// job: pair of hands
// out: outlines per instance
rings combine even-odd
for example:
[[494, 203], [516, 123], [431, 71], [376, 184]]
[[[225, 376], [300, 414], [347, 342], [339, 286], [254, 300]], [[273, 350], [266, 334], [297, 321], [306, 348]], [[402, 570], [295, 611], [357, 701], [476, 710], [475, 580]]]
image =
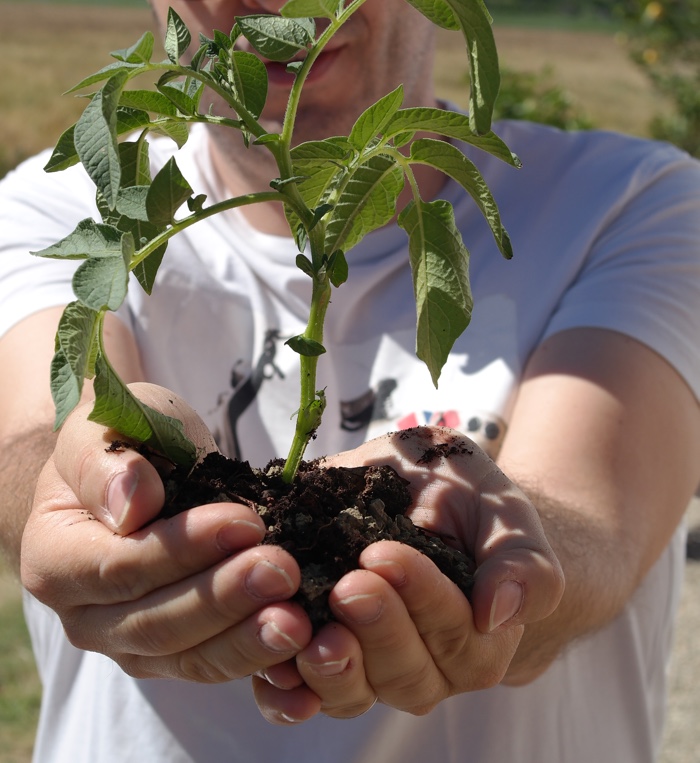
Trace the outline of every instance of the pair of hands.
[[[478, 566], [471, 604], [421, 553], [399, 543], [382, 542], [371, 545], [361, 554], [359, 569], [346, 575], [331, 592], [330, 605], [337, 620], [314, 634], [304, 611], [290, 600], [299, 585], [299, 570], [293, 558], [280, 547], [258, 545], [266, 532], [262, 520], [246, 506], [226, 503], [196, 507], [171, 519], [152, 522], [163, 504], [163, 487], [155, 468], [135, 451], [106, 452], [114, 433], [87, 420], [89, 406], [78, 409], [64, 425], [54, 453], [42, 471], [22, 544], [22, 578], [27, 590], [58, 613], [70, 641], [77, 647], [106, 654], [136, 678], [162, 677], [204, 682], [224, 682], [253, 674], [253, 690], [262, 715], [273, 723], [299, 723], [321, 712], [336, 718], [354, 717], [377, 702], [416, 714], [426, 713], [447, 696], [492, 686], [503, 679], [527, 623], [543, 619], [555, 609], [563, 592], [562, 571], [545, 537], [534, 507], [481, 450], [451, 430], [423, 429], [382, 437], [327, 460], [330, 465], [389, 463], [411, 482], [413, 521], [441, 535], [453, 538], [474, 556]], [[210, 434], [190, 407], [166, 390], [152, 385], [134, 385], [136, 393], [149, 405], [184, 422], [187, 434], [205, 451], [216, 448]], [[469, 446], [426, 464], [416, 465], [428, 447], [456, 440]]]

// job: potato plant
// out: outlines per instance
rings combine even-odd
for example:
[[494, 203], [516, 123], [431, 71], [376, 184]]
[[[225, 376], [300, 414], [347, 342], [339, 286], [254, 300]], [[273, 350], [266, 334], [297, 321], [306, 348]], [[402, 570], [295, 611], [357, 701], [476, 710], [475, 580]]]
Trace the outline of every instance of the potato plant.
[[[394, 219], [407, 232], [417, 308], [416, 353], [426, 363], [435, 385], [453, 343], [469, 324], [472, 304], [468, 272], [468, 252], [455, 225], [453, 209], [446, 200], [422, 200], [413, 172], [415, 165], [429, 165], [460, 183], [482, 212], [504, 257], [512, 257], [511, 246], [492, 195], [476, 167], [445, 137], [471, 144], [517, 167], [519, 161], [491, 130], [491, 114], [500, 81], [490, 16], [480, 0], [406, 0], [438, 26], [463, 32], [472, 75], [469, 116], [436, 107], [402, 108], [402, 87], [390, 92], [360, 115], [348, 136], [294, 144], [295, 118], [305, 79], [319, 54], [346, 20], [367, 0], [289, 0], [278, 15], [254, 15], [237, 18], [232, 30], [200, 38], [198, 50], [188, 58], [192, 35], [174, 10], [169, 10], [165, 40], [166, 61], [153, 62], [154, 38], [148, 31], [131, 47], [111, 53], [115, 61], [77, 84], [71, 92], [98, 85], [79, 120], [61, 136], [45, 169], [54, 172], [80, 162], [95, 184], [101, 220], [84, 219], [69, 236], [36, 254], [43, 257], [82, 260], [73, 277], [75, 300], [65, 308], [58, 330], [50, 377], [58, 428], [79, 401], [84, 379], [94, 378], [95, 403], [90, 418], [160, 452], [177, 464], [193, 464], [197, 454], [177, 421], [158, 413], [136, 399], [114, 370], [105, 352], [102, 333], [105, 312], [120, 309], [133, 278], [150, 295], [170, 237], [203, 219], [234, 207], [273, 201], [283, 203], [291, 235], [299, 248], [296, 264], [313, 282], [307, 330], [287, 342], [300, 358], [301, 397], [296, 415], [296, 429], [284, 470], [284, 479], [290, 483], [324, 411], [324, 393], [316, 389], [316, 365], [323, 352], [323, 322], [333, 288], [342, 287], [352, 262], [352, 249], [365, 235]], [[165, 134], [182, 147], [192, 123], [215, 124], [239, 131], [246, 146], [261, 145], [273, 155], [277, 170], [268, 190], [209, 204], [204, 196], [195, 196], [173, 157], [152, 178], [149, 162], [149, 134]], [[281, 132], [269, 133], [260, 122], [268, 91], [266, 66], [256, 54], [236, 49], [241, 35], [264, 59], [287, 63], [294, 79]], [[217, 116], [199, 107], [208, 88], [231, 107], [231, 117]], [[156, 79], [156, 90], [137, 89], [131, 81], [146, 74]], [[397, 198], [407, 182], [413, 199], [398, 211]], [[327, 20], [317, 32], [316, 19]]]

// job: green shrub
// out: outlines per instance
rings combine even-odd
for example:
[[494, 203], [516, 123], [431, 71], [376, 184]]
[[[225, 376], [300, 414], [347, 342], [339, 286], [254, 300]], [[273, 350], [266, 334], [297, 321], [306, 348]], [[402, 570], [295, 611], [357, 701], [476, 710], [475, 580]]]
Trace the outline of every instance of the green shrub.
[[671, 111], [656, 115], [650, 126], [650, 132], [655, 138], [672, 142], [692, 154], [700, 157], [700, 0], [623, 0], [617, 10], [627, 22], [629, 50], [632, 57], [648, 76], [658, 91], [671, 106]]
[[505, 68], [501, 69], [501, 85], [494, 112], [494, 119], [516, 119], [537, 122], [568, 130], [581, 129], [590, 129], [593, 125], [590, 119], [579, 110], [566, 90], [555, 83], [552, 68], [546, 67], [540, 73], [518, 72]]

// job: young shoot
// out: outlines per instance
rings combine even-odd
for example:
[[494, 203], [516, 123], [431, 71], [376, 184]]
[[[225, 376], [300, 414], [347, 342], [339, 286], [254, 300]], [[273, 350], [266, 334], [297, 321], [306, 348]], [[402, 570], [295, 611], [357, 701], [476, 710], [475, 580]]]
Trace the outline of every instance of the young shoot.
[[[332, 291], [346, 281], [353, 248], [370, 232], [396, 219], [407, 234], [417, 308], [416, 349], [436, 384], [453, 343], [469, 324], [472, 306], [468, 272], [468, 252], [457, 229], [451, 204], [443, 200], [422, 200], [413, 171], [420, 164], [438, 170], [462, 185], [481, 210], [504, 257], [512, 257], [511, 246], [494, 200], [479, 171], [448, 138], [473, 145], [516, 167], [520, 162], [491, 130], [491, 114], [499, 83], [498, 64], [489, 15], [481, 0], [405, 0], [437, 25], [463, 32], [472, 76], [469, 116], [436, 107], [403, 108], [403, 89], [399, 85], [360, 115], [348, 136], [294, 144], [295, 119], [305, 81], [318, 56], [339, 29], [367, 0], [288, 0], [279, 14], [238, 17], [230, 32], [215, 30], [211, 39], [202, 36], [192, 58], [185, 56], [192, 43], [190, 32], [174, 10], [169, 10], [165, 40], [166, 61], [153, 62], [154, 38], [148, 31], [131, 47], [111, 53], [115, 61], [77, 84], [71, 92], [98, 85], [79, 120], [61, 136], [45, 169], [53, 173], [80, 162], [95, 184], [101, 220], [84, 219], [70, 235], [36, 254], [43, 257], [82, 260], [73, 279], [75, 298], [64, 311], [57, 334], [50, 378], [58, 428], [79, 401], [84, 380], [94, 378], [95, 403], [90, 418], [156, 450], [177, 464], [192, 465], [198, 456], [178, 421], [160, 414], [139, 401], [117, 375], [106, 354], [102, 335], [105, 312], [118, 310], [127, 296], [131, 274], [150, 295], [170, 238], [199, 221], [229, 209], [270, 201], [281, 202], [299, 252], [295, 263], [313, 282], [306, 331], [286, 342], [300, 357], [300, 397], [295, 432], [283, 474], [285, 481], [293, 480], [309, 441], [321, 423], [326, 396], [316, 389], [316, 368], [324, 349], [324, 321]], [[277, 175], [270, 178], [270, 190], [208, 204], [205, 196], [195, 196], [173, 157], [152, 178], [149, 160], [149, 134], [164, 134], [182, 147], [194, 122], [240, 131], [244, 144], [262, 146], [274, 157]], [[267, 61], [287, 62], [294, 79], [280, 133], [267, 132], [260, 120], [267, 97], [267, 71], [259, 56], [236, 48], [241, 36]], [[222, 118], [201, 107], [207, 89], [229, 104], [232, 116]], [[396, 209], [399, 195], [407, 181], [413, 196], [404, 209]], [[145, 75], [155, 79], [155, 90], [135, 88], [132, 81]]]

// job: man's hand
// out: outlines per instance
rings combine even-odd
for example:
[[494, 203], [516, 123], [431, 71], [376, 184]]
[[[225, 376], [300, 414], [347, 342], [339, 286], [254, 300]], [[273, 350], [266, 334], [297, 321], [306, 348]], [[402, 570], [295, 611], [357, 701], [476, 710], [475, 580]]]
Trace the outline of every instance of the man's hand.
[[275, 665], [254, 679], [256, 698], [264, 716], [278, 724], [304, 720], [319, 711], [335, 717], [351, 717], [367, 710], [376, 701], [416, 714], [426, 713], [442, 700], [455, 694], [486, 688], [501, 681], [518, 646], [525, 624], [543, 619], [555, 610], [564, 590], [563, 572], [547, 541], [534, 506], [476, 445], [452, 430], [424, 428], [385, 436], [327, 461], [329, 465], [388, 463], [412, 483], [412, 520], [474, 556], [478, 566], [471, 605], [456, 586], [420, 553], [399, 543], [381, 542], [368, 547], [360, 557], [361, 569], [348, 574], [335, 586], [329, 601], [338, 621], [323, 628], [296, 658], [295, 664]]
[[[255, 512], [245, 506], [227, 503], [197, 507], [172, 519], [152, 522], [163, 505], [163, 486], [155, 468], [133, 449], [109, 453], [109, 444], [117, 435], [86, 419], [89, 407], [76, 410], [63, 426], [55, 451], [40, 475], [33, 509], [22, 539], [22, 578], [27, 590], [58, 613], [70, 641], [79, 648], [105, 653], [133, 677], [163, 677], [215, 683], [238, 678], [290, 659], [309, 643], [312, 631], [307, 617], [299, 607], [287, 601], [299, 585], [299, 569], [292, 557], [280, 548], [259, 545], [266, 528]], [[139, 397], [157, 410], [183, 420], [188, 435], [204, 452], [216, 446], [196, 414], [173, 394], [154, 385], [132, 385]]]

